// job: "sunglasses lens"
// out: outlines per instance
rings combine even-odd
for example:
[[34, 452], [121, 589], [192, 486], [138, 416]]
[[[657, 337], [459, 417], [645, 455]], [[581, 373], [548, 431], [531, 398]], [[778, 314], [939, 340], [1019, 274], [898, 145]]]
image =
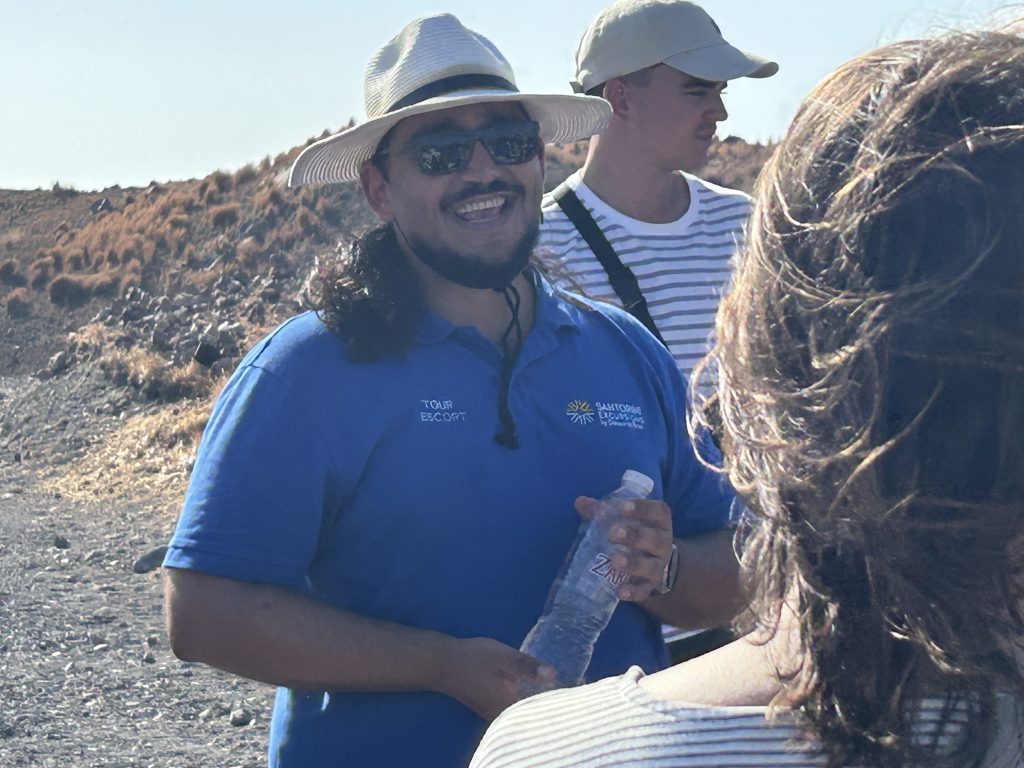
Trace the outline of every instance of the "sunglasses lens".
[[425, 143], [418, 147], [418, 163], [423, 173], [430, 175], [442, 175], [454, 172], [462, 168], [467, 164], [472, 151], [472, 144], [466, 141], [460, 141], [456, 139], [446, 141], [439, 136], [437, 141]]
[[540, 148], [539, 125], [532, 121], [516, 121], [491, 126], [478, 131], [468, 131], [442, 130], [414, 138], [410, 144], [420, 169], [425, 175], [445, 175], [464, 169], [469, 163], [475, 146], [478, 141], [483, 143], [493, 162], [498, 165], [515, 165], [528, 162], [537, 156]]
[[539, 149], [539, 140], [537, 124], [530, 122], [525, 122], [496, 127], [493, 134], [483, 137], [487, 150], [496, 164], [512, 165], [525, 163], [537, 156]]

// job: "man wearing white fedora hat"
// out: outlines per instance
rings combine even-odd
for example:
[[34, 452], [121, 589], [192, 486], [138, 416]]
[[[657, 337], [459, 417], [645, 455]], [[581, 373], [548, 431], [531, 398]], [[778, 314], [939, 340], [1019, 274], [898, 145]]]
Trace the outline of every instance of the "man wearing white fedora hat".
[[776, 63], [739, 50], [726, 41], [714, 20], [699, 5], [681, 0], [619, 0], [601, 12], [584, 33], [576, 54], [575, 90], [606, 98], [614, 110], [609, 126], [591, 140], [584, 166], [545, 199], [540, 245], [557, 253], [584, 291], [623, 304], [665, 343], [686, 377], [705, 353], [720, 295], [730, 275], [730, 263], [750, 210], [749, 196], [691, 175], [704, 164], [718, 123], [728, 118], [721, 95], [728, 81], [741, 77], [765, 78], [778, 72]]
[[[307, 147], [293, 164], [290, 184], [357, 180], [383, 224], [320, 265], [311, 280], [312, 311], [287, 321], [251, 351], [222, 392], [204, 436], [167, 561], [167, 620], [172, 647], [177, 655], [279, 686], [268, 748], [271, 766], [456, 766], [467, 762], [485, 723], [518, 698], [523, 687], [547, 684], [553, 672], [516, 649], [537, 617], [579, 523], [594, 498], [612, 490], [628, 467], [655, 479], [653, 498], [623, 510], [613, 562], [623, 601], [594, 651], [591, 677], [621, 672], [633, 663], [654, 670], [668, 661], [658, 627], [661, 618], [702, 621], [710, 591], [735, 592], [735, 564], [705, 563], [702, 535], [726, 525], [733, 494], [695, 459], [682, 422], [683, 386], [670, 357], [640, 325], [615, 308], [565, 300], [532, 265], [543, 177], [543, 141], [593, 134], [607, 121], [607, 103], [588, 97], [519, 94], [509, 65], [493, 45], [446, 14], [407, 24], [371, 61], [364, 80], [368, 121]], [[681, 553], [680, 578], [703, 579], [702, 588], [672, 588], [672, 553]]]

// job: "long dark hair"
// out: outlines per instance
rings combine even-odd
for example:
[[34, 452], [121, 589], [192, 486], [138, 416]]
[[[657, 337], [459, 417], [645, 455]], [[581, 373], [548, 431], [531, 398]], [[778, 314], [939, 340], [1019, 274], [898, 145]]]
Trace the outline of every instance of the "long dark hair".
[[352, 362], [370, 362], [401, 354], [409, 347], [413, 338], [417, 321], [423, 310], [423, 301], [418, 279], [400, 248], [393, 227], [388, 224], [382, 224], [366, 232], [350, 243], [341, 245], [332, 253], [320, 257], [305, 287], [304, 296], [306, 305], [316, 311], [328, 326], [346, 340], [348, 357]]
[[[833, 73], [809, 95], [756, 185], [753, 217], [731, 290], [719, 309], [715, 349], [699, 375], [716, 375], [724, 431], [724, 461], [731, 480], [752, 511], [738, 549], [754, 595], [745, 626], [776, 626], [785, 605], [797, 613], [800, 654], [782, 695], [802, 712], [832, 765], [979, 766], [997, 728], [993, 690], [1024, 694], [1019, 666], [1024, 626], [1020, 612], [1024, 566], [1024, 41], [1012, 34], [990, 32], [895, 44], [857, 58]], [[950, 705], [934, 739], [915, 738], [916, 707], [927, 696], [946, 697]]]

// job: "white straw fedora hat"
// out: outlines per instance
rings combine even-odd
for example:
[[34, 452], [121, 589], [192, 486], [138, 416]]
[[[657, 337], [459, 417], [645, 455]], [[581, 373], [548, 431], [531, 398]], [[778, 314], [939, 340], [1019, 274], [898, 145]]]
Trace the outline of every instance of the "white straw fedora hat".
[[724, 39], [718, 26], [706, 11], [696, 4], [682, 0], [619, 0], [608, 7], [597, 16], [583, 35], [576, 54], [577, 76], [572, 85], [577, 92], [587, 92], [610, 79], [663, 63], [693, 77], [714, 81], [726, 81], [741, 77], [762, 78], [774, 75], [779, 69], [777, 63], [736, 48]]
[[454, 15], [444, 14], [415, 19], [373, 56], [364, 75], [365, 122], [320, 140], [303, 150], [291, 167], [289, 186], [357, 180], [362, 163], [371, 157], [383, 136], [401, 120], [414, 115], [475, 103], [512, 101], [521, 103], [532, 119], [538, 122], [544, 142], [569, 142], [598, 133], [610, 119], [611, 109], [604, 99], [575, 95], [535, 95], [519, 93], [510, 64], [488, 39], [464, 27]]

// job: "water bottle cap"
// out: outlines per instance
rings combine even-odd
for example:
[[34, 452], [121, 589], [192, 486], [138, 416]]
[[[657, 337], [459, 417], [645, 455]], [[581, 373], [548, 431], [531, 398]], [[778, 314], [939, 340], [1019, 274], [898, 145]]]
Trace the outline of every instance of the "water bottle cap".
[[626, 470], [623, 475], [622, 481], [623, 486], [631, 486], [641, 492], [644, 497], [650, 494], [654, 487], [654, 481], [648, 476], [640, 472], [633, 470]]

